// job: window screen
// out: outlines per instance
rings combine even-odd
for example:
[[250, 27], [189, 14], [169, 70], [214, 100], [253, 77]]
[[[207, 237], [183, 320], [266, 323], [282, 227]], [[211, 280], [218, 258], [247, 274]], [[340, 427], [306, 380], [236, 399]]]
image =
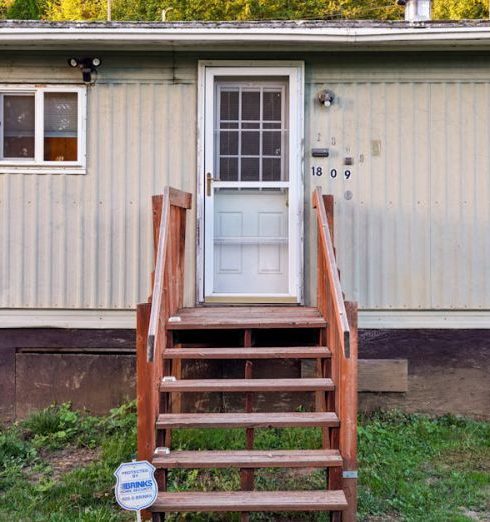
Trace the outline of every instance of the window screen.
[[34, 95], [27, 95], [7, 94], [3, 96], [3, 158], [31, 159], [34, 158], [35, 139], [35, 99]]
[[76, 161], [78, 156], [77, 149], [78, 105], [77, 98], [77, 93], [48, 92], [44, 94], [44, 161]]
[[217, 93], [217, 116], [215, 136], [218, 142], [217, 146], [216, 169], [220, 181], [287, 181], [287, 129], [285, 96], [286, 92], [285, 85], [271, 86], [257, 82], [256, 86], [248, 84], [218, 84]]

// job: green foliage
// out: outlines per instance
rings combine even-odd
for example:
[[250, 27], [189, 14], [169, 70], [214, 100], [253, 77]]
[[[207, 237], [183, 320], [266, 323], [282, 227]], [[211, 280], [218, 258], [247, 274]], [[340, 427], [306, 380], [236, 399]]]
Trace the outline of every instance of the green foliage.
[[[32, 20], [36, 20], [41, 18], [42, 10], [41, 6], [37, 0], [14, 0], [6, 10], [6, 14], [7, 18], [11, 19]], [[6, 3], [4, 1], [4, 6]]]
[[433, 17], [439, 19], [451, 19], [455, 20], [462, 19], [479, 19], [488, 18], [489, 12], [489, 4], [488, 0], [434, 0], [433, 9]]
[[490, 424], [448, 416], [433, 419], [422, 415], [408, 415], [400, 413], [376, 414], [359, 425], [360, 512], [362, 516], [395, 513], [402, 515], [402, 520], [428, 522], [470, 520], [461, 513], [461, 507], [483, 513], [486, 509], [485, 488], [490, 488]]
[[[0, 521], [39, 522], [122, 522], [134, 520], [134, 514], [122, 511], [115, 504], [113, 494], [114, 479], [113, 472], [120, 463], [134, 458], [136, 443], [136, 416], [134, 402], [113, 410], [105, 417], [94, 417], [71, 409], [69, 405], [54, 406], [33, 415], [25, 421], [0, 430]], [[362, 418], [359, 424], [359, 461], [360, 475], [359, 504], [360, 520], [400, 520], [418, 522], [461, 522], [473, 520], [465, 514], [465, 510], [473, 512], [482, 520], [489, 519], [488, 493], [490, 489], [490, 423], [448, 416], [433, 419], [422, 415], [409, 415], [393, 412]], [[240, 478], [238, 470], [173, 470], [169, 475], [169, 488], [174, 491], [195, 490], [239, 490]], [[173, 447], [188, 450], [211, 449], [240, 449], [245, 447], [244, 430], [176, 430], [173, 434]], [[314, 428], [256, 429], [256, 448], [261, 449], [319, 448], [321, 443], [321, 431]], [[256, 472], [257, 489], [324, 489], [326, 476], [320, 470], [306, 473], [295, 470], [262, 469]], [[91, 462], [61, 473], [54, 473], [55, 458], [78, 450], [91, 452]], [[239, 516], [210, 514], [183, 514], [168, 521], [187, 520], [195, 522], [239, 521]], [[286, 520], [327, 522], [327, 514], [308, 514], [296, 513]], [[251, 516], [252, 521], [272, 521], [270, 515], [257, 513]]]
[[95, 20], [106, 20], [106, 0], [47, 0], [45, 11], [45, 18], [49, 20], [58, 21]]
[[[362, 19], [399, 20], [403, 18], [403, 9], [392, 0], [212, 0], [112, 0], [112, 20], [123, 20], [161, 21], [162, 11], [166, 11], [166, 19], [170, 21], [187, 20], [252, 20], [275, 19]], [[107, 0], [0, 0], [0, 16], [16, 19], [36, 19], [43, 18], [56, 21], [73, 20], [105, 20], [107, 15]], [[433, 16], [437, 19], [488, 18], [488, 0], [434, 0]]]

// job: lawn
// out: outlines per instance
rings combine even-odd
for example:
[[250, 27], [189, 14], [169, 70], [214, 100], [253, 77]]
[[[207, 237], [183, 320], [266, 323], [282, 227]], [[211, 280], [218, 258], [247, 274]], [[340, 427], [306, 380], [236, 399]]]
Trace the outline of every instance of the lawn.
[[[490, 423], [450, 416], [436, 418], [392, 412], [375, 414], [360, 419], [359, 430], [359, 520], [374, 522], [404, 521], [444, 522], [490, 521]], [[134, 514], [122, 512], [115, 503], [112, 490], [115, 480], [112, 474], [120, 462], [134, 458], [136, 417], [133, 404], [122, 405], [105, 417], [95, 417], [71, 410], [68, 405], [54, 406], [33, 415], [25, 421], [0, 429], [0, 522], [110, 522], [135, 520]], [[172, 490], [201, 489], [240, 489], [238, 472], [224, 470], [202, 472], [177, 470], [169, 476]], [[199, 449], [244, 448], [243, 432], [232, 430], [209, 430], [204, 434], [190, 431], [175, 431], [174, 446], [183, 449]], [[264, 470], [257, 474], [258, 489], [324, 488], [325, 474], [315, 471]], [[256, 448], [319, 448], [320, 432], [314, 429], [287, 429], [283, 430], [257, 430]], [[276, 518], [256, 513], [251, 520], [328, 520], [325, 514]], [[228, 515], [224, 517], [188, 514], [171, 520], [211, 521], [236, 519]]]

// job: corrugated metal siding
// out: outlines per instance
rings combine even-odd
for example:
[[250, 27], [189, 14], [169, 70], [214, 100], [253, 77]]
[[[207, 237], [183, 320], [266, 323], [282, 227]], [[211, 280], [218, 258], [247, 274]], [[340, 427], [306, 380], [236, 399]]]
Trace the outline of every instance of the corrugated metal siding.
[[[1, 255], [0, 306], [10, 308], [95, 308], [118, 309], [130, 308], [148, 296], [152, 258], [151, 229], [151, 195], [160, 192], [166, 184], [194, 192], [195, 180], [196, 107], [195, 84], [184, 81], [177, 83], [170, 78], [150, 83], [123, 83], [118, 77], [118, 82], [100, 82], [88, 93], [88, 175], [0, 175]], [[188, 242], [187, 271], [189, 277], [194, 271], [194, 247], [192, 239]], [[187, 300], [192, 301], [193, 283], [189, 282]], [[188, 229], [194, 229], [192, 218]]]
[[[347, 298], [358, 300], [363, 310], [490, 309], [490, 126], [490, 69], [487, 56], [456, 54], [393, 55], [312, 55], [307, 59], [305, 167], [306, 205], [315, 184], [336, 196], [337, 248]], [[196, 87], [197, 57], [163, 53], [144, 56], [130, 53], [104, 56], [97, 85], [88, 92], [88, 175], [0, 175], [0, 306], [7, 308], [34, 308], [129, 309], [148, 295], [152, 255], [150, 197], [168, 183], [195, 193], [196, 143]], [[77, 82], [80, 74], [66, 66], [66, 54], [19, 54], [0, 59], [0, 74], [5, 82]], [[307, 302], [315, 301], [315, 229], [311, 225], [312, 213], [306, 213], [306, 259]], [[188, 227], [186, 303], [193, 303], [195, 265], [194, 238], [195, 222], [193, 213]], [[327, 110], [315, 101], [318, 90], [329, 87], [338, 95], [337, 103]], [[312, 161], [311, 147], [330, 147], [331, 158]], [[354, 157], [351, 180], [342, 179], [344, 156]], [[325, 174], [321, 178], [311, 176], [311, 165], [322, 165]], [[339, 176], [334, 180], [328, 177], [329, 169], [338, 168]], [[352, 191], [352, 200], [345, 199], [345, 191]], [[379, 156], [372, 152], [379, 145]], [[232, 58], [251, 58], [234, 54]]]
[[[333, 193], [336, 198], [336, 239], [343, 283], [348, 298], [358, 300], [363, 309], [490, 309], [490, 156], [488, 146], [490, 135], [488, 68], [476, 74], [475, 81], [465, 75], [464, 65], [459, 62], [456, 72], [446, 69], [446, 80], [425, 81], [421, 79], [424, 71], [400, 69], [403, 77], [398, 81], [389, 80], [386, 73], [381, 81], [369, 79], [368, 73], [359, 68], [359, 81], [351, 81], [352, 71], [341, 71], [332, 66], [332, 81], [328, 81], [329, 67], [320, 65], [310, 73], [307, 106], [307, 177], [310, 187], [321, 185], [326, 193]], [[330, 146], [332, 156], [323, 162], [325, 174], [320, 178], [311, 176], [311, 165], [323, 163], [310, 158], [309, 146]], [[338, 95], [337, 104], [327, 110], [315, 102], [317, 92], [327, 86]], [[344, 156], [354, 157], [351, 180], [342, 179]], [[310, 299], [315, 298], [314, 259], [312, 258], [310, 276]], [[327, 175], [333, 167], [340, 172], [335, 180]], [[310, 251], [314, 246], [314, 231], [310, 230]], [[380, 155], [373, 154], [373, 146], [380, 147]], [[352, 191], [352, 200], [345, 199], [346, 191]], [[349, 73], [349, 81], [337, 81]], [[371, 77], [380, 71], [374, 67]], [[443, 75], [439, 66], [436, 74]], [[435, 73], [427, 70], [428, 77]]]

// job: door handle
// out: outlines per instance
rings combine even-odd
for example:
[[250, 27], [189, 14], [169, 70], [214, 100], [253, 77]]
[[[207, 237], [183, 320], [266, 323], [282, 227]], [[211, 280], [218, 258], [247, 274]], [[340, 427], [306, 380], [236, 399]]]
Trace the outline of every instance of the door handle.
[[211, 196], [212, 186], [213, 181], [218, 181], [218, 179], [213, 177], [211, 173], [208, 172], [206, 175], [206, 193], [208, 197]]

